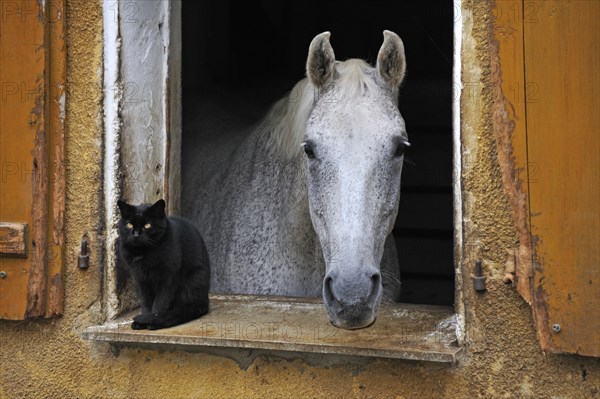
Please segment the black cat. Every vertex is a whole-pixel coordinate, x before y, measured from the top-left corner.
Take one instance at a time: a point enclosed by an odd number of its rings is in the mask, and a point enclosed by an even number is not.
[[[208,295],[210,279],[210,270],[207,251],[200,233],[192,223],[179,217],[165,215],[165,201],[161,199],[154,204],[130,205],[123,201],[117,201],[122,216],[119,225],[120,237],[119,241],[120,257],[130,270],[138,296],[142,305],[142,314],[135,316],[131,328],[136,329],[157,329],[169,327],[184,323],[208,313],[209,307]]]

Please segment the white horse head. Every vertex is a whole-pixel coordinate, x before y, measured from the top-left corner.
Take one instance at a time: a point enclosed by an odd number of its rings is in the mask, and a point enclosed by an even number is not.
[[[319,33],[311,42],[307,62],[307,76],[318,94],[308,120],[302,145],[306,155],[310,216],[323,250],[326,266],[326,273],[323,283],[323,299],[331,322],[336,326],[349,329],[366,327],[374,322],[382,296],[382,280],[380,266],[386,237],[391,233],[397,215],[400,193],[400,181],[405,147],[409,145],[404,121],[398,109],[398,90],[405,73],[405,58],[403,42],[394,32],[384,31],[384,41],[378,55],[375,69],[362,60],[336,61],[329,39],[330,32]]]

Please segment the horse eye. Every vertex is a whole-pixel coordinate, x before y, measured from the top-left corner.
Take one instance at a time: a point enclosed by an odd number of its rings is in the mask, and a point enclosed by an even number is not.
[[[145,229],[148,229],[152,227],[150,223],[146,223],[144,226]]]
[[[402,141],[397,145],[396,150],[394,156],[395,157],[399,157],[403,155],[406,149],[406,148],[410,146],[410,143],[406,141]]]
[[[128,229],[132,229],[133,227],[134,226],[130,223],[127,223],[126,226]]]
[[[306,143],[304,143],[302,144],[305,154],[306,154],[308,158],[315,158],[315,155],[310,144]]]

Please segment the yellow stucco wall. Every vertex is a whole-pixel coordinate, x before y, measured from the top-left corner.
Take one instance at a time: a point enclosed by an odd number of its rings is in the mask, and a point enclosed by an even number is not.
[[[0,398],[247,398],[251,397],[462,398],[600,398],[600,362],[596,359],[573,356],[545,354],[539,349],[529,307],[512,288],[502,283],[507,248],[514,248],[516,243],[514,224],[504,192],[492,128],[492,96],[490,66],[490,5],[485,1],[466,2],[461,18],[465,18],[463,82],[479,82],[475,98],[463,98],[463,143],[467,168],[464,173],[465,239],[481,244],[467,249],[465,266],[481,256],[489,276],[487,294],[476,296],[467,280],[463,288],[467,329],[466,355],[457,366],[420,362],[333,357],[261,354],[243,368],[239,362],[250,352],[218,351],[193,353],[134,348],[113,349],[109,345],[84,342],[79,336],[82,329],[101,320],[102,276],[99,257],[102,239],[99,234],[101,181],[102,111],[102,21],[100,1],[72,0],[68,2],[68,63],[67,144],[68,176],[66,272],[66,309],[63,317],[51,320],[0,323]],[[91,268],[85,271],[77,269],[77,245],[85,232],[91,237]]]

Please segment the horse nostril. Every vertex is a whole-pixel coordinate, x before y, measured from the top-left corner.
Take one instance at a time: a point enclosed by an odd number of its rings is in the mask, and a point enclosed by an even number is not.
[[[324,292],[326,299],[328,302],[332,302],[337,301],[333,293],[333,291],[332,287],[333,281],[332,277],[328,276],[327,276],[324,281]]]
[[[376,296],[379,291],[381,287],[381,274],[378,272],[376,272],[371,275],[371,289],[369,294],[369,298],[376,297]]]
[[[378,271],[371,276],[371,280],[373,285],[378,285],[380,283],[381,277],[381,275]]]

